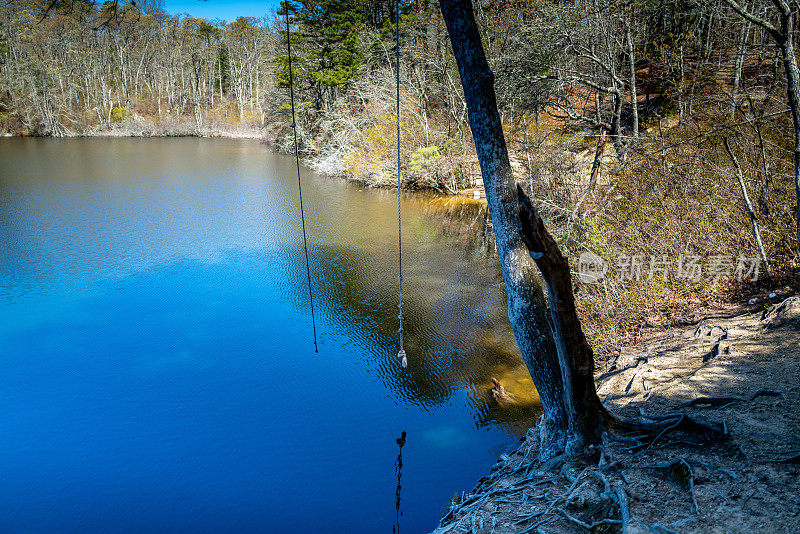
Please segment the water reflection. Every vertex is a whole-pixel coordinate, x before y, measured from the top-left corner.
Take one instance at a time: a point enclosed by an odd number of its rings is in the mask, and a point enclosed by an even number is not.
[[[473,382],[477,386],[472,390],[479,408],[479,424],[484,425],[494,422],[503,423],[519,436],[532,425],[541,414],[541,405],[528,371],[521,359],[510,331],[506,328],[507,320],[505,302],[494,304],[495,313],[484,329],[482,344],[483,354],[494,354],[496,358],[484,372],[473,376]],[[420,210],[426,217],[438,223],[436,227],[443,240],[457,239],[463,246],[464,254],[482,256],[492,267],[494,275],[492,281],[502,288],[502,276],[497,263],[493,229],[488,207],[484,201],[460,197],[444,197],[434,196],[426,200]],[[497,379],[514,398],[514,402],[501,405],[491,395],[492,378]],[[492,326],[499,327],[493,331]]]
[[[395,534],[400,534],[400,517],[402,516],[401,503],[402,481],[402,472],[403,466],[402,453],[402,449],[406,441],[406,431],[403,430],[400,437],[396,441],[399,448],[398,456],[395,461],[395,468],[397,480],[397,484],[395,492],[395,523],[392,532]]]
[[[396,195],[305,173],[302,177],[321,354],[314,355],[293,159],[268,155],[257,142],[188,139],[52,140],[0,139],[0,413],[2,462],[0,523],[14,531],[107,531],[120,523],[142,531],[154,523],[166,530],[264,530],[264,525],[292,532],[386,532],[396,518],[393,440],[401,427],[412,437],[403,447],[403,529],[414,532],[431,529],[452,492],[468,489],[537,412],[535,396],[515,410],[501,407],[488,396],[493,376],[510,389],[531,390],[506,319],[505,298],[485,213],[479,205],[404,194],[404,290],[408,369],[397,362]]]
[[[29,231],[10,241],[0,258],[0,292],[17,277],[24,278],[26,290],[36,292],[38,279],[45,291],[64,284],[78,292],[94,279],[135,274],[174,261],[224,262],[231,251],[287,254],[294,301],[308,305],[301,243],[299,203],[292,158],[266,157],[257,143],[179,139],[169,143],[124,139],[85,144],[76,140],[14,140],[17,157],[4,159],[0,189],[14,195],[15,210],[0,210],[13,218],[3,228]],[[508,325],[503,282],[496,259],[489,214],[484,204],[470,199],[411,194],[403,195],[405,305],[408,369],[401,369],[396,359],[397,270],[395,193],[387,190],[365,190],[357,185],[311,175],[304,170],[303,177],[314,294],[334,334],[347,333],[358,345],[358,353],[367,355],[397,401],[425,407],[445,404],[453,393],[467,387],[479,426],[499,422],[517,434],[538,415],[538,401]],[[497,378],[522,401],[520,406],[500,407],[490,396],[491,377]],[[26,179],[31,175],[51,177],[48,184]]]
[[[475,408],[477,426],[499,423],[520,436],[541,414],[539,402],[529,375],[521,359],[508,324],[502,275],[494,257],[494,247],[485,205],[409,195],[404,204],[408,217],[405,224],[413,229],[404,250],[404,315],[408,367],[403,369],[397,360],[396,284],[386,283],[397,278],[380,271],[379,264],[392,263],[394,251],[390,248],[377,252],[366,240],[352,248],[333,248],[317,244],[312,247],[312,269],[317,306],[339,330],[354,327],[361,350],[373,359],[386,386],[394,392],[398,400],[424,407],[446,403],[454,391],[468,388]],[[500,406],[491,396],[492,377],[499,379],[518,401],[515,405]],[[297,269],[293,277],[302,289],[304,265],[297,250],[294,254]]]

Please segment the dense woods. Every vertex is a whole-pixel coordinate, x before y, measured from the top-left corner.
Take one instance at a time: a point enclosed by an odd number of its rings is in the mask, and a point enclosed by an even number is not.
[[[264,123],[265,100],[270,91],[273,53],[266,22],[243,17],[230,24],[212,23],[200,19],[169,17],[156,5],[139,8],[108,3],[102,6],[87,2],[59,4],[48,12],[48,2],[12,2],[3,8],[2,29],[6,48],[2,68],[4,128],[36,135],[65,135],[84,132],[91,128],[104,128],[144,116],[160,122],[189,117],[198,132],[213,119],[210,114],[217,111],[219,118],[241,121],[248,117]]]
[[[794,48],[797,5],[776,1],[595,0],[577,3],[512,1],[474,2],[475,14],[491,69],[514,173],[550,225],[561,247],[573,258],[588,250],[606,259],[610,272],[602,282],[578,287],[578,307],[601,354],[613,350],[641,324],[661,324],[674,320],[686,309],[741,289],[741,281],[790,276],[797,260],[798,134],[798,72]],[[289,147],[285,7],[262,19],[242,18],[229,22],[168,15],[157,2],[143,4],[12,0],[0,8],[0,129],[17,134],[58,136],[107,132],[132,135],[204,135],[256,133],[283,150]],[[288,1],[301,150],[316,169],[378,185],[393,181],[394,119],[394,4],[377,0]],[[402,3],[400,60],[403,179],[408,186],[453,192],[481,185],[459,74],[438,4],[421,1]],[[759,258],[758,266],[743,269],[744,258]]]

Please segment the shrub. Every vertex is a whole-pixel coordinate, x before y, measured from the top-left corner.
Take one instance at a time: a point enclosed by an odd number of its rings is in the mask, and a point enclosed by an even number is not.
[[[125,107],[114,107],[111,112],[111,120],[116,123],[120,123],[131,119],[132,115],[130,111]]]

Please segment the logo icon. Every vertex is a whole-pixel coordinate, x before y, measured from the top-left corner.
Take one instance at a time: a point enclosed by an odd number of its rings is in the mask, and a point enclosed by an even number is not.
[[[608,271],[608,266],[604,260],[599,256],[591,252],[584,252],[579,256],[577,268],[579,278],[581,282],[588,284],[594,283],[603,279]]]

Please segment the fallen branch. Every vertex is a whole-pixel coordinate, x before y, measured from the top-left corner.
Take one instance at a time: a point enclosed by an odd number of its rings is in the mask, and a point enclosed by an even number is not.
[[[641,363],[648,363],[648,357],[639,356],[634,363],[628,365],[620,369],[615,369],[602,374],[598,376],[595,380],[599,387],[601,381],[606,380],[606,379],[629,370],[637,368]]]

